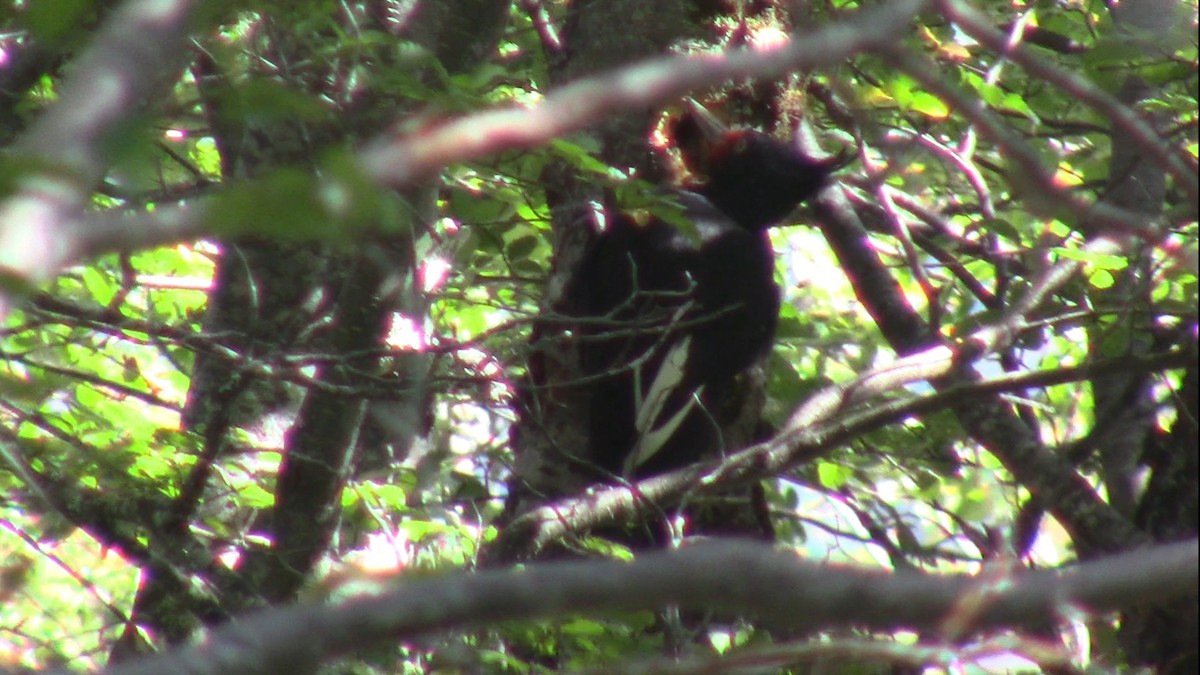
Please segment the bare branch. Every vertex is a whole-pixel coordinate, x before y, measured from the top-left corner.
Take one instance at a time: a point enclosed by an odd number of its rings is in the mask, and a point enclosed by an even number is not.
[[[1185,190],[1193,204],[1200,202],[1200,182],[1195,165],[1189,166],[1164,144],[1155,130],[1126,105],[1080,75],[1058,68],[1049,61],[1018,45],[1010,45],[1005,35],[995,29],[982,14],[961,0],[941,0],[938,4],[948,17],[973,38],[1025,69],[1029,74],[1057,86],[1074,98],[1089,104],[1108,119],[1127,136],[1137,142],[1139,149],[1165,172],[1174,177],[1181,189]]]
[[[1157,246],[1168,232],[1164,225],[1144,215],[1097,201],[1088,201],[1064,189],[1057,188],[1053,172],[1047,168],[1036,150],[1009,130],[995,114],[988,110],[986,104],[943,77],[933,61],[899,48],[892,48],[887,53],[897,67],[954,106],[957,111],[977,125],[981,133],[1005,151],[1005,156],[1013,162],[1014,170],[1006,174],[1016,189],[1030,197],[1024,201],[1033,212],[1053,217],[1069,214],[1075,218],[1080,229],[1111,236],[1135,237]],[[1194,260],[1188,260],[1189,267],[1194,267]]]
[[[198,2],[194,0],[130,0],[112,13],[89,48],[77,57],[75,70],[61,89],[59,99],[39,117],[13,147],[13,156],[38,168],[19,178],[17,194],[0,205],[0,280],[10,278],[17,284],[32,285],[47,279],[82,252],[68,223],[84,209],[93,186],[109,166],[111,148],[106,146],[114,129],[155,93],[165,76],[183,63],[184,43]],[[8,314],[6,294],[0,296],[0,319]]]
[[[509,149],[535,146],[572,131],[621,109],[652,105],[675,99],[694,89],[739,77],[776,77],[802,67],[811,68],[836,65],[856,53],[891,46],[926,3],[919,0],[901,0],[855,14],[853,18],[815,31],[793,37],[787,46],[775,50],[743,51],[712,57],[664,57],[596,77],[585,78],[550,94],[541,105],[529,108],[512,107],[476,114],[406,136],[379,139],[360,156],[368,175],[386,184],[401,186],[428,175],[453,162],[468,161]]]
[[[534,553],[555,541],[600,526],[632,518],[648,504],[672,504],[693,491],[708,493],[771,476],[817,457],[848,440],[915,415],[924,415],[977,401],[986,401],[1000,393],[1086,380],[1101,373],[1147,371],[1186,367],[1197,359],[1194,346],[1154,356],[1096,361],[1075,367],[1011,374],[948,387],[934,393],[864,406],[873,396],[894,391],[905,384],[935,376],[954,362],[950,357],[943,359],[938,347],[863,375],[852,383],[833,386],[821,392],[794,413],[788,427],[770,440],[737,452],[720,462],[695,465],[626,485],[611,486],[535,508],[509,523],[489,554],[498,559]]]
[[[238,674],[289,672],[302,664],[307,667],[380,641],[409,639],[433,631],[484,626],[501,621],[537,619],[591,613],[653,609],[671,605],[698,610],[712,609],[755,616],[773,625],[802,631],[813,626],[864,626],[885,631],[897,628],[953,632],[1016,625],[1083,611],[1100,612],[1177,597],[1196,588],[1198,577],[1198,545],[1192,541],[1132,552],[1062,570],[1013,573],[1003,566],[978,576],[932,576],[915,572],[886,572],[824,566],[802,560],[793,553],[750,542],[710,542],[667,553],[648,553],[630,562],[597,561],[536,563],[516,571],[491,571],[404,582],[380,596],[358,598],[336,606],[296,606],[265,611],[216,630],[202,643],[103,670],[107,675]]]
[[[695,89],[739,76],[773,77],[800,68],[833,65],[858,52],[880,48],[893,42],[916,13],[929,3],[925,0],[903,0],[856,14],[853,18],[812,33],[795,36],[788,47],[766,51],[748,51],[713,57],[679,56],[662,58],[579,81],[550,94],[541,105],[526,108],[513,106],[470,115],[407,135],[396,133],[376,140],[360,154],[361,165],[370,179],[399,188],[433,174],[448,164],[472,160],[506,150],[533,147],[593,122],[621,108],[656,105]],[[110,212],[87,218],[76,216],[85,194],[80,191],[88,180],[67,187],[66,202],[54,199],[55,208],[39,212],[36,218],[16,217],[17,211],[0,211],[0,242],[5,248],[25,252],[11,260],[0,258],[0,266],[18,282],[31,285],[47,279],[68,263],[107,252],[163,245],[209,234],[211,199],[139,213]],[[10,201],[12,210],[39,204],[49,197],[35,190],[24,202]],[[96,171],[94,156],[87,175]],[[0,305],[0,317],[8,310]]]

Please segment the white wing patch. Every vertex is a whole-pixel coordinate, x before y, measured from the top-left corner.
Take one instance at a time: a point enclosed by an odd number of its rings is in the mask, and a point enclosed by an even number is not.
[[[678,391],[685,375],[689,350],[692,338],[688,335],[672,346],[657,370],[654,380],[644,396],[642,395],[641,368],[635,371],[634,380],[636,412],[635,427],[638,439],[633,450],[626,459],[623,469],[624,476],[632,476],[636,469],[653,457],[673,435],[686,417],[700,402],[703,386],[690,393],[684,404],[667,419],[661,419],[667,404]]]

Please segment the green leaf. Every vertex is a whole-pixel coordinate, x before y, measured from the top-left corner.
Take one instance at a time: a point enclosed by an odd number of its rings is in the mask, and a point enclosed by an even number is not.
[[[887,94],[902,108],[906,109],[910,107],[916,85],[915,81],[904,75],[895,75],[887,82],[886,87]]]
[[[918,92],[912,98],[908,107],[913,111],[918,112],[935,119],[944,119],[949,115],[950,109],[941,99],[931,94],[923,92]]]
[[[554,139],[548,144],[558,155],[578,168],[589,172],[607,176],[611,168],[593,155],[599,151],[598,142],[588,136],[576,137],[575,142],[568,141],[564,139]]]
[[[1027,102],[1025,98],[1015,93],[1007,93],[1003,97],[995,106],[999,109],[1014,113],[1023,115],[1032,121],[1036,122],[1040,119]]]
[[[275,504],[275,494],[261,486],[256,482],[251,481],[239,486],[237,492],[239,504],[246,508],[255,510],[264,509],[271,507]]]
[[[119,286],[111,274],[98,266],[89,266],[82,269],[81,276],[85,288],[98,305],[107,306],[119,290]]]
[[[511,260],[520,260],[527,259],[542,243],[542,239],[535,235],[525,235],[517,238],[510,242],[507,247],[507,254]]]
[[[1099,350],[1102,355],[1109,358],[1116,358],[1125,356],[1129,352],[1130,340],[1130,334],[1128,330],[1119,326],[1113,326],[1102,336],[1099,342]]]
[[[36,0],[24,4],[23,19],[31,34],[40,41],[52,43],[77,31],[82,27],[94,23],[95,19],[94,3],[90,0]]]
[[[217,109],[230,123],[240,126],[267,128],[277,123],[293,124],[297,122],[316,122],[330,116],[330,110],[313,96],[298,91],[275,80],[265,79],[252,79],[240,83],[236,89],[217,94],[220,99]]]
[[[1086,263],[1094,269],[1107,270],[1120,270],[1127,267],[1129,261],[1125,256],[1101,253],[1078,249],[1063,247],[1056,247],[1052,250],[1061,257]]]
[[[977,225],[986,231],[1001,237],[1011,242],[1019,245],[1022,244],[1023,239],[1019,230],[1011,221],[1001,218],[985,218],[977,222]]]
[[[212,205],[209,222],[214,233],[224,235],[258,235],[289,241],[331,238],[340,233],[325,210],[325,206],[317,196],[319,185],[314,177],[297,169],[282,169],[265,177],[232,187]]]
[[[402,486],[391,484],[383,484],[374,486],[373,493],[379,499],[381,503],[393,509],[405,506],[406,498],[406,492]]]
[[[822,461],[818,465],[817,471],[819,480],[822,486],[827,489],[834,490],[839,489],[847,483],[853,475],[853,470],[849,467],[842,466],[831,462]]]
[[[610,631],[605,625],[599,622],[586,619],[578,618],[564,623],[560,627],[563,632],[577,638],[587,636],[595,636],[602,635]]]
[[[508,74],[508,70],[499,63],[485,62],[481,66],[464,73],[453,75],[448,78],[448,83],[460,89],[473,92],[486,90],[491,88],[493,82],[504,79]]]
[[[1116,283],[1112,273],[1104,269],[1100,269],[1092,273],[1088,278],[1089,283],[1093,288],[1100,289],[1106,289],[1112,287]]]
[[[513,204],[507,201],[494,198],[494,194],[459,189],[450,191],[450,209],[459,219],[466,223],[491,224],[509,220],[513,216],[515,209]]]
[[[1049,226],[1050,233],[1057,237],[1068,237],[1072,232],[1070,225],[1058,219],[1050,221]]]

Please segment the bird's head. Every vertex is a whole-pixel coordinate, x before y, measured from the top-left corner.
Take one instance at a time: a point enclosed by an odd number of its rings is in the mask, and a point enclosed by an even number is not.
[[[692,104],[674,126],[673,136],[688,169],[698,180],[690,189],[704,196],[716,207],[744,228],[756,231],[775,225],[800,204],[825,186],[831,174],[846,163],[842,156],[816,160],[803,152],[796,146],[755,130],[728,130],[701,106]]]

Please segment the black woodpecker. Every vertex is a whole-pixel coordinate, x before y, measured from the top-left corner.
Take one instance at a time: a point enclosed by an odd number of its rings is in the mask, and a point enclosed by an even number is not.
[[[669,221],[655,216],[644,221],[618,213],[597,237],[566,289],[564,312],[576,317],[583,385],[591,387],[587,460],[603,474],[639,478],[671,470],[737,448],[725,448],[721,432],[721,411],[737,378],[771,350],[777,323],[781,294],[774,280],[774,255],[766,231],[822,188],[842,159],[818,160],[807,156],[793,145],[756,131],[725,129],[697,105],[676,122],[672,133],[690,172],[700,180],[671,193],[683,212]]]

